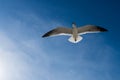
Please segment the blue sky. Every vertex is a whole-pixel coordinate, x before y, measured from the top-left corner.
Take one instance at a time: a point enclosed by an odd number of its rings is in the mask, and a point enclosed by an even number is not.
[[[94,0],[62,0],[58,1],[54,0],[48,1],[50,0],[0,0],[0,80],[119,80],[120,78],[120,42],[119,31],[120,27],[119,23],[120,19],[119,0],[102,0],[98,1]],[[96,34],[89,34],[83,35],[84,39],[77,44],[70,43],[67,39],[70,37],[63,36],[48,38],[43,39],[41,36],[46,32],[58,26],[62,26],[71,27],[72,22],[76,22],[77,25],[80,26],[88,24],[93,24],[101,26],[109,30],[108,32]]]

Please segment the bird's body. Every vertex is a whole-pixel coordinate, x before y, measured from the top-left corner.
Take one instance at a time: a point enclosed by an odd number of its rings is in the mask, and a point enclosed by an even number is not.
[[[75,41],[77,41],[78,33],[78,32],[77,28],[75,24],[73,24],[72,34]]]
[[[78,29],[75,23],[72,24],[72,30],[71,28],[59,27],[52,30],[44,34],[42,37],[47,37],[55,35],[66,35],[71,36],[68,40],[73,43],[77,43],[83,39],[81,36],[82,35],[88,33],[102,32],[108,31],[107,30],[101,27],[93,25],[86,25],[82,27],[78,27]]]

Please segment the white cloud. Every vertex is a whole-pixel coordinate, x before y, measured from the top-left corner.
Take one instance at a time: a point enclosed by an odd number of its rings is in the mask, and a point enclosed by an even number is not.
[[[49,63],[46,61],[50,61],[47,59],[49,59],[41,49],[39,49],[39,52],[35,51],[35,45],[33,41],[33,43],[31,42],[27,42],[21,46],[18,46],[22,43],[17,43],[17,45],[14,41],[14,40],[9,37],[8,36],[5,32],[0,32],[0,45],[1,43],[0,48],[0,80],[30,80],[34,79],[38,80],[35,78],[39,77],[39,79],[44,80],[46,74],[48,74],[47,68]],[[19,48],[22,47],[22,46],[27,49],[30,49],[30,51],[33,51],[31,55],[30,57],[30,54],[26,51],[25,51],[22,49]]]
[[[48,80],[49,78],[49,65],[51,64],[50,61],[49,57],[42,49],[41,45],[41,41],[39,41],[40,36],[41,38],[40,34],[38,34],[36,35],[39,35],[39,38],[34,37],[36,34],[36,31],[33,29],[38,30],[39,25],[42,28],[45,22],[44,22],[40,19],[34,16],[34,17],[30,15],[25,16],[25,17],[22,15],[19,15],[19,17],[21,16],[21,19],[17,19],[14,17],[9,15],[9,17],[5,18],[2,20],[1,21],[2,24],[0,24],[1,28],[0,26],[0,80]],[[34,25],[29,25],[29,23],[32,23],[32,21]],[[40,21],[40,24],[37,22]],[[32,34],[31,35],[31,36],[28,35]],[[7,21],[7,25],[6,23]],[[28,21],[29,20],[31,21]]]
[[[108,53],[115,52],[114,49],[109,46],[101,44],[102,48],[100,48],[101,46],[96,46],[96,48],[94,46],[95,46],[96,43],[102,42],[99,40],[95,40],[98,41],[93,43],[95,44],[90,44],[90,45],[95,45],[90,47],[90,46],[88,48],[88,43],[81,44],[75,45],[72,44],[68,45],[64,45],[64,47],[60,47],[63,46],[60,42],[52,43],[48,43],[46,46],[43,42],[42,44],[42,39],[40,39],[43,31],[46,31],[46,27],[48,30],[51,29],[55,24],[55,26],[61,23],[57,22],[54,22],[45,21],[33,15],[23,15],[19,17],[23,18],[20,20],[14,18],[12,19],[7,19],[8,25],[4,25],[7,23],[2,23],[4,28],[1,30],[0,35],[0,80],[76,80],[80,79],[83,80],[87,80],[95,78],[98,80],[101,80],[101,79],[105,80],[109,78],[110,80],[110,76],[108,72],[107,71],[111,68],[109,67],[108,69],[109,64],[109,60],[110,60],[112,55]],[[99,72],[103,72],[103,74],[106,70],[105,75],[109,76],[108,77],[104,76],[104,74],[99,76]],[[74,47],[74,50],[78,50],[74,53],[70,52]],[[48,48],[52,45],[50,44],[55,44],[54,48]],[[30,26],[31,20],[34,24]],[[57,44],[58,43],[62,46],[57,45]],[[100,50],[94,50],[98,48]],[[94,57],[90,56],[94,54]],[[99,79],[98,79],[99,77],[104,77]]]

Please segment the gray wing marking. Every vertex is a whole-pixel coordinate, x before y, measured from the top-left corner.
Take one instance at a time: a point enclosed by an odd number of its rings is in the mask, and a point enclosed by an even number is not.
[[[58,35],[71,35],[72,33],[72,29],[69,28],[59,27],[57,28],[56,28],[44,34],[42,37],[46,37]]]
[[[106,29],[99,26],[91,25],[85,25],[87,26],[79,27],[78,30],[79,35],[85,34],[88,33],[92,33],[103,32],[108,31]]]

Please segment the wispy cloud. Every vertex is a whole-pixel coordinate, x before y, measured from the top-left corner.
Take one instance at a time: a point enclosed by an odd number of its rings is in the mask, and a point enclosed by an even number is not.
[[[96,43],[94,42],[88,45],[88,43],[83,43],[74,45],[72,44],[64,45],[64,47],[60,47],[63,46],[63,45],[56,41],[56,43],[44,43],[43,39],[41,39],[41,36],[44,31],[46,31],[46,27],[48,30],[51,29],[55,24],[55,26],[61,24],[60,22],[54,21],[49,22],[49,18],[48,21],[36,16],[33,14],[28,15],[24,14],[19,14],[17,18],[13,17],[9,17],[9,19],[3,19],[9,23],[7,25],[5,21],[2,23],[0,33],[0,80],[79,80],[77,79],[84,80],[91,80],[89,79],[96,80],[106,80],[111,79],[109,71],[111,68],[110,60],[113,56],[112,52],[116,52],[113,48],[106,44],[102,45],[102,49],[101,46],[95,46]],[[104,43],[104,39],[103,42],[101,42],[102,38],[98,40],[94,40],[98,43],[100,42]],[[54,48],[50,46],[54,44]],[[92,47],[88,46],[90,45],[95,45]],[[74,51],[72,50],[74,47]]]
[[[27,22],[24,22],[24,23],[19,20],[13,19],[11,20],[10,18],[10,23],[8,19],[8,23],[9,24],[5,25],[7,23],[4,23],[3,27],[5,27],[5,28],[1,28],[0,37],[0,45],[1,43],[0,50],[0,80],[35,80],[33,79],[38,80],[38,78],[42,80],[46,80],[47,79],[46,75],[48,74],[48,70],[47,70],[49,66],[49,58],[44,52],[38,44],[38,40],[30,38],[35,34],[27,37],[27,33],[30,33],[31,30],[34,34],[34,30],[30,29],[29,31],[26,27],[29,26],[24,24]],[[26,32],[24,32],[20,30],[24,30]],[[22,37],[23,35],[23,39]],[[28,38],[25,38],[26,37]]]

